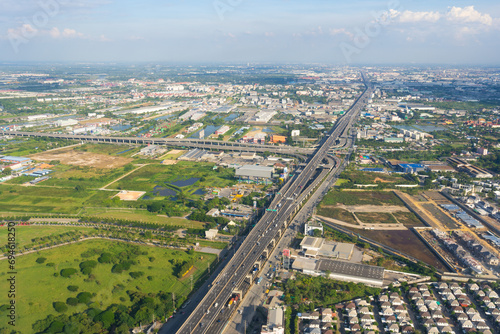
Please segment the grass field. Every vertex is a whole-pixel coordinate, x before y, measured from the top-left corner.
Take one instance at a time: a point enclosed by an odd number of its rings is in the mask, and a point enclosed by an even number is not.
[[[410,182],[402,177],[403,176],[397,175],[380,173],[370,172],[366,172],[358,170],[346,170],[340,174],[341,178],[350,180],[355,184],[378,184],[376,183],[395,184],[408,183]]]
[[[112,187],[116,189],[120,189],[142,191],[146,191],[150,197],[154,197],[152,192],[155,186],[167,186],[173,182],[193,178],[199,178],[199,180],[192,185],[182,187],[182,190],[189,196],[195,198],[200,198],[196,195],[190,195],[199,188],[214,187],[225,187],[235,185],[234,172],[232,169],[223,169],[219,172],[215,172],[213,169],[214,164],[208,163],[199,163],[180,161],[178,164],[165,166],[160,164],[151,164],[140,169],[113,184]]]
[[[334,205],[338,204],[351,205],[399,205],[404,206],[403,202],[395,195],[391,192],[379,191],[345,191],[333,190],[328,193],[323,199],[322,204],[327,205]]]
[[[419,218],[412,212],[393,212],[393,215],[398,221],[406,226],[425,226]]]
[[[338,179],[335,184],[335,186],[340,186],[344,184],[349,182],[349,180],[347,179]]]
[[[338,208],[324,207],[319,207],[317,214],[323,216],[339,220],[345,222],[358,225],[358,223],[352,213],[346,210]]]
[[[79,192],[72,188],[33,187],[29,187],[10,185],[0,185],[0,211],[14,212],[47,213],[56,213],[73,214],[77,212],[84,202],[92,193],[86,192]]]
[[[21,248],[31,243],[31,240],[35,238],[54,236],[73,231],[87,231],[91,229],[91,228],[86,227],[58,226],[16,226],[16,243],[18,248]],[[0,228],[0,245],[7,244],[7,240],[8,230],[6,226]]]
[[[361,222],[368,224],[397,224],[397,222],[391,213],[379,212],[356,212],[355,214]]]
[[[60,164],[53,167],[52,170],[55,172],[50,174],[50,178],[39,185],[48,186],[54,186],[72,188],[76,187],[78,185],[86,189],[95,188],[99,188],[107,184],[126,173],[126,171],[123,167],[112,169],[106,169],[83,166],[73,166]]]
[[[86,208],[80,213],[84,216],[121,219],[128,220],[169,225],[177,225],[186,228],[204,228],[204,223],[181,218],[160,216],[157,215],[144,210],[126,209],[126,208],[118,210],[105,208]]]
[[[74,297],[80,292],[96,293],[92,301],[97,302],[100,308],[104,308],[114,303],[126,305],[131,304],[126,291],[130,290],[135,291],[139,290],[145,293],[156,293],[160,291],[175,292],[177,300],[182,300],[190,291],[190,281],[187,276],[179,280],[173,274],[173,268],[169,260],[174,259],[188,259],[189,255],[185,252],[145,246],[131,246],[124,243],[100,240],[92,240],[64,246],[34,254],[18,257],[16,265],[17,275],[16,287],[17,293],[17,324],[16,329],[22,333],[32,333],[31,325],[37,320],[45,318],[48,314],[57,314],[51,304],[56,301],[65,302],[67,298]],[[88,260],[96,260],[99,255],[83,258],[80,254],[91,249],[96,249],[100,252],[105,251],[114,254],[129,250],[132,247],[139,247],[140,251],[147,252],[147,255],[140,255],[135,259],[139,262],[130,269],[119,274],[110,272],[113,264],[99,264],[91,271],[95,278],[90,280],[88,275],[83,275],[80,271],[70,278],[54,277],[54,273],[59,273],[61,269],[70,268],[79,269],[79,263]],[[196,260],[194,270],[189,273],[194,276],[194,283],[202,276],[207,269],[207,264],[213,262],[216,256],[211,254],[194,253]],[[8,291],[7,272],[0,272],[0,291]],[[80,312],[84,310],[89,306],[82,304],[75,306],[69,306],[67,313]],[[129,271],[141,271],[145,274],[135,280],[129,275]],[[71,292],[66,288],[70,285],[75,285],[79,287],[78,292]],[[41,256],[48,258],[44,264],[39,264],[34,261]],[[47,266],[46,263],[55,263],[54,267]],[[153,277],[149,281],[148,276]],[[6,314],[0,314],[4,318]],[[154,258],[151,263],[150,257]]]

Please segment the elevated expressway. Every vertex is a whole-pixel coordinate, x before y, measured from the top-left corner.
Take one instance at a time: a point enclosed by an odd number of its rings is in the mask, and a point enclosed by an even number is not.
[[[257,274],[253,269],[260,268],[285,231],[288,225],[307,198],[329,173],[334,175],[340,167],[340,159],[329,156],[334,160],[334,167],[327,163],[327,168],[318,168],[327,156],[330,149],[342,142],[347,143],[348,132],[362,109],[366,104],[372,92],[372,88],[368,86],[346,114],[340,119],[333,128],[322,140],[319,146],[301,171],[297,170],[295,174],[282,188],[276,195],[263,216],[247,236],[226,266],[213,281],[211,288],[185,321],[176,332],[177,334],[206,333],[221,333],[231,313],[235,309],[234,305],[228,305],[228,301],[236,294],[243,298],[251,285]],[[171,328],[168,333],[174,333]]]
[[[183,139],[167,138],[120,137],[104,136],[80,135],[62,134],[38,132],[2,131],[0,131],[0,135],[7,135],[21,137],[41,137],[59,139],[72,140],[84,142],[109,143],[114,144],[149,145],[151,144],[177,147],[198,148],[204,149],[247,152],[269,152],[277,154],[289,155],[303,157],[313,153],[315,148],[301,148],[283,145],[282,146],[232,142],[212,140],[196,139],[187,138]]]

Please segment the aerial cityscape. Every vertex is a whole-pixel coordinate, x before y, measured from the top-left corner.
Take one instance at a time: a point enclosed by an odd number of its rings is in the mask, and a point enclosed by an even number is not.
[[[355,1],[343,4],[332,1],[216,1],[204,3],[177,1],[133,3],[110,0],[60,0],[24,1],[5,0],[0,6],[4,16],[0,24],[0,286],[0,334],[38,333],[285,334],[414,334],[469,333],[500,334],[500,70],[499,55],[500,6],[492,1],[433,3]]]

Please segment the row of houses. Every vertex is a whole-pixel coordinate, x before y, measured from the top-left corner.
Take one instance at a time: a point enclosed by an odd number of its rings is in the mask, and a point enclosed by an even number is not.
[[[421,284],[416,287],[413,287],[408,290],[408,298],[410,301],[422,324],[426,329],[428,334],[439,334],[446,333],[455,334],[452,323],[451,325],[444,314],[444,306],[440,303],[435,295],[431,291],[428,285],[424,284]]]
[[[297,316],[302,324],[302,333],[309,334],[333,334],[333,324],[336,313],[333,312],[331,308],[324,308],[320,310],[318,309],[313,312],[309,313],[308,312],[298,313]]]
[[[478,305],[480,305],[483,310],[485,314],[489,319],[491,323],[495,324],[497,328],[500,327],[500,299],[497,292],[491,289],[489,285],[485,284],[484,283],[480,289],[477,284],[473,283],[474,284],[468,284],[468,289],[473,295]]]
[[[450,236],[447,233],[437,229],[433,229],[431,232],[448,250],[454,254],[457,258],[465,267],[470,268],[474,272],[478,274],[483,274],[483,268],[479,262],[466,250],[461,246]]]
[[[454,231],[453,233],[456,237],[462,244],[466,248],[475,256],[483,261],[489,265],[496,266],[499,264],[499,260],[497,256],[491,252],[488,248],[484,246],[475,238],[468,233],[461,231]]]
[[[485,319],[481,315],[479,311],[477,310],[462,286],[457,283],[450,283],[443,282],[439,283],[434,283],[438,292],[445,304],[444,304],[454,320],[465,333],[470,331],[481,332],[485,334],[491,334],[490,328],[486,323]],[[479,288],[477,284],[469,284],[469,286],[474,285],[478,290]]]
[[[401,295],[395,292],[381,294],[378,299],[379,307],[379,315],[381,318],[383,327],[386,332],[410,334],[415,332],[415,328],[408,311],[408,306]]]
[[[362,331],[365,333],[373,333],[378,332],[378,327],[376,322],[374,318],[373,306],[367,300],[363,299],[356,299],[356,300],[349,302],[344,305],[342,310],[343,318],[343,325],[346,332],[354,333],[358,333]]]

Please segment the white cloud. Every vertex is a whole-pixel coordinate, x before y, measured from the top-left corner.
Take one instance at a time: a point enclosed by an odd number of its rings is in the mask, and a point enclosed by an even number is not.
[[[329,31],[330,35],[334,36],[337,35],[342,35],[342,34],[347,36],[351,38],[353,38],[354,37],[352,33],[344,28],[330,28]]]
[[[468,6],[463,8],[457,7],[452,7],[445,16],[449,21],[461,23],[480,23],[488,26],[492,25],[493,21],[492,17],[488,14],[483,14],[478,11],[474,9],[474,6]]]
[[[15,28],[9,28],[7,31],[7,35],[8,37],[12,37],[21,36],[25,38],[29,38],[34,36],[38,33],[38,29],[35,28],[29,24],[23,24],[22,26]]]
[[[438,12],[416,12],[408,11],[408,10],[399,14],[398,17],[399,22],[405,23],[426,22],[436,22],[441,18],[441,14]],[[393,15],[396,13],[392,13]]]
[[[55,27],[48,31],[48,33],[51,37],[55,39],[62,38],[69,38],[67,39],[76,38],[85,38],[85,34],[78,32],[74,29],[66,28],[61,31],[56,27]]]

